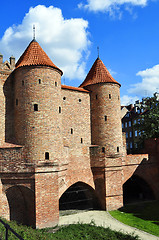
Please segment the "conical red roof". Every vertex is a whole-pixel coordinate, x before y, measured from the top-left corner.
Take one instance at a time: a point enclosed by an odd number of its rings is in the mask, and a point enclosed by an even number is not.
[[[29,45],[21,56],[17,62],[15,66],[16,69],[20,67],[27,66],[47,66],[52,67],[59,70],[61,72],[61,76],[63,74],[62,72],[50,59],[41,47],[36,40],[32,40]]]
[[[84,81],[80,86],[80,87],[84,87],[86,86],[95,84],[100,83],[114,83],[120,85],[111,75],[100,58],[97,58],[93,65],[92,66],[92,67],[86,77]]]

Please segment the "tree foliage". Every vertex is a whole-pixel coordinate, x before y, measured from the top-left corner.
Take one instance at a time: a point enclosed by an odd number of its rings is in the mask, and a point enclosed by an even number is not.
[[[137,122],[134,126],[136,130],[137,130],[140,137],[139,136],[139,141],[142,142],[146,139],[151,138],[159,138],[159,102],[158,95],[155,93],[153,97],[147,97],[142,105],[142,107],[144,110],[139,116]]]

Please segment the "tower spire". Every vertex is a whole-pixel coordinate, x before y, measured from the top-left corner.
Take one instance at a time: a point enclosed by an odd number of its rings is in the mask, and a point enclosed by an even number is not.
[[[99,59],[99,46],[97,46],[98,59]]]
[[[35,40],[35,25],[33,25],[33,40]]]

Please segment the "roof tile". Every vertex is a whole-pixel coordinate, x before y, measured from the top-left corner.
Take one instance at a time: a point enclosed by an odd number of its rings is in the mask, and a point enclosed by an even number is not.
[[[34,66],[32,65],[41,66],[49,66],[54,68],[60,71],[62,76],[63,73],[62,72],[50,59],[41,47],[36,40],[32,40],[29,45],[21,56],[17,62],[15,66],[16,69],[20,67],[27,66]]]
[[[84,81],[80,86],[80,87],[84,87],[86,86],[95,84],[100,83],[114,83],[120,85],[111,75],[100,58],[97,58],[93,65],[92,66]]]

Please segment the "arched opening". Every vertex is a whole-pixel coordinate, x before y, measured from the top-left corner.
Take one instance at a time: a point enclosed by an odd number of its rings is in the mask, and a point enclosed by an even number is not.
[[[155,198],[152,190],[145,180],[144,181],[141,177],[134,175],[126,181],[123,186],[123,200],[124,204],[137,202],[150,200],[154,200]]]
[[[77,182],[71,186],[64,192],[59,201],[59,209],[62,210],[84,210],[99,209],[99,206],[98,201],[96,197],[95,192],[90,186],[86,184],[81,182]]]
[[[10,211],[10,220],[13,220],[20,224],[35,227],[35,201],[34,192],[28,188],[23,186],[14,186],[7,189],[6,194],[8,200]]]

